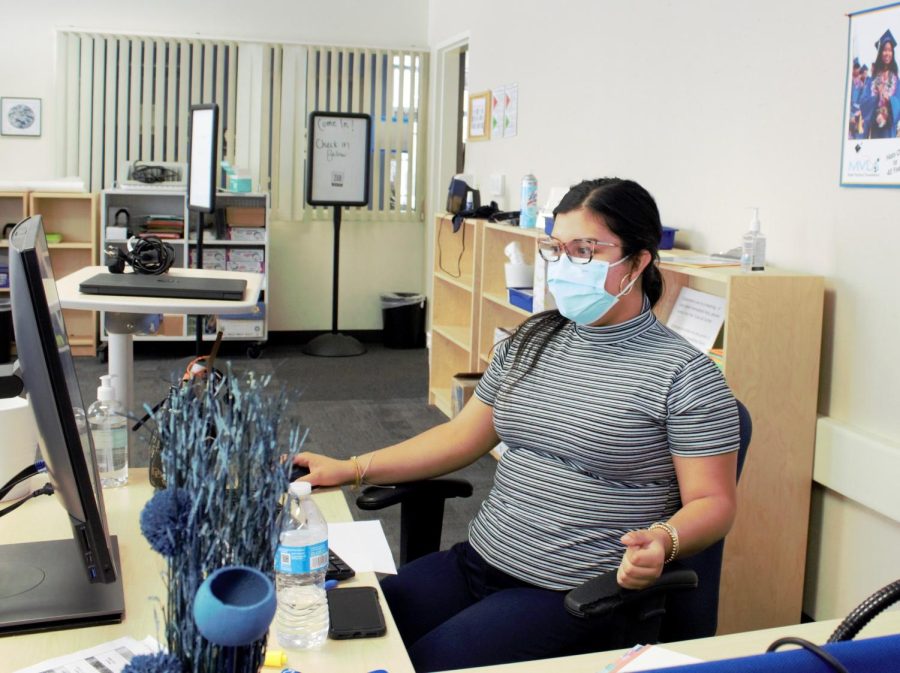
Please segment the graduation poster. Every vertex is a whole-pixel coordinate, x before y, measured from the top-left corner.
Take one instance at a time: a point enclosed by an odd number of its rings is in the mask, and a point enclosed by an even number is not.
[[[841,184],[848,186],[900,186],[900,80],[896,55],[897,38],[900,34],[900,2],[852,14],[849,18],[847,77],[844,115]]]

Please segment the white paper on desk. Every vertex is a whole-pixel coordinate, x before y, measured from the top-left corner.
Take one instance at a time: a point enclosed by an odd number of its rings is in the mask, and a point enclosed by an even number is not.
[[[153,637],[148,637],[141,641],[128,637],[124,637],[60,657],[54,658],[17,671],[14,673],[96,673],[100,671],[110,671],[114,673],[120,673],[134,656],[142,654],[152,654],[159,651],[159,645]]]
[[[618,673],[628,673],[666,668],[702,662],[702,660],[654,645],[643,648],[640,654],[621,668],[613,669]]]
[[[688,287],[682,287],[667,321],[667,326],[682,336],[689,342],[704,353],[708,352],[713,346],[724,321],[725,305],[725,298],[694,290]]]
[[[328,524],[329,547],[352,568],[359,573],[369,571],[396,575],[397,569],[380,522],[379,520]]]

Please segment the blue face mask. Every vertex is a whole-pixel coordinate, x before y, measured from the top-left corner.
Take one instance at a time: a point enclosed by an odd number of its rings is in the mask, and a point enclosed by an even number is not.
[[[615,305],[620,297],[628,293],[638,278],[636,275],[618,295],[613,295],[606,291],[605,284],[609,268],[625,261],[627,257],[612,263],[595,260],[587,264],[574,264],[564,254],[559,260],[548,264],[547,282],[561,315],[580,325],[588,325],[597,321]]]

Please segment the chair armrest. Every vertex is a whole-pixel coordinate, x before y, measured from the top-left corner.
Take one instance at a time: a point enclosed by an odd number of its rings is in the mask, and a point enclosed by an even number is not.
[[[359,508],[365,510],[378,510],[392,505],[417,499],[440,500],[457,497],[468,497],[472,495],[473,489],[472,484],[463,479],[449,478],[442,478],[409,482],[388,486],[370,486],[364,489],[355,502]]]
[[[568,612],[576,616],[585,618],[603,614],[634,602],[648,599],[673,590],[695,589],[698,585],[698,575],[691,569],[673,567],[666,569],[654,584],[642,590],[631,590],[621,587],[616,580],[617,571],[613,570],[587,581],[568,592],[565,598],[565,606]]]

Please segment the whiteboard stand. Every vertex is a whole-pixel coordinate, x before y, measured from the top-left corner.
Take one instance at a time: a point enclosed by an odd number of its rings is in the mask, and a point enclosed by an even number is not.
[[[341,215],[343,206],[366,206],[369,201],[371,142],[371,116],[366,114],[322,112],[311,112],[308,126],[307,203],[316,206],[332,206],[334,231],[333,246],[332,319],[331,332],[315,337],[303,347],[302,351],[308,355],[328,357],[342,357],[363,355],[367,350],[355,337],[338,333],[339,263]]]
[[[366,351],[365,346],[355,338],[338,332],[339,260],[341,216],[342,210],[340,206],[334,206],[333,211],[334,238],[333,245],[332,313],[332,327],[331,332],[317,336],[305,345],[302,350],[306,354],[315,356],[332,357],[343,357],[363,355]]]

